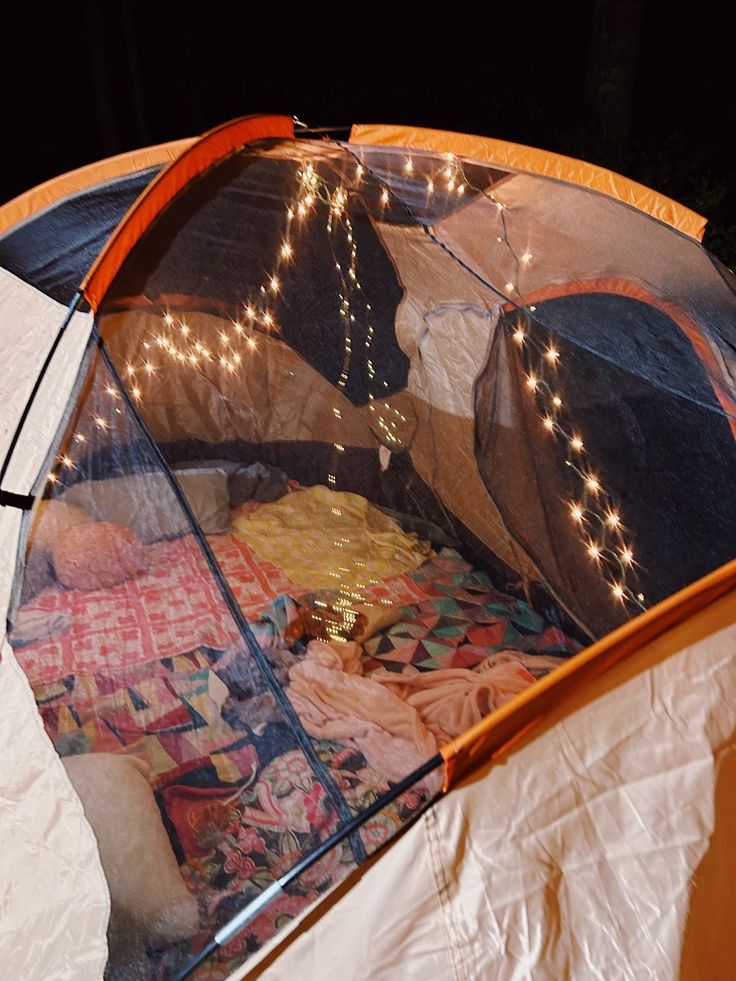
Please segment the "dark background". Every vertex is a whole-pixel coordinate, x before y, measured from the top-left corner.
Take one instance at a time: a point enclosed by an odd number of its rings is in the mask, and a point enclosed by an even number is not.
[[[5,156],[0,179],[0,200],[5,200],[50,177],[119,151],[199,133],[234,116],[263,111],[294,113],[312,126],[348,124],[357,120],[408,123],[481,134],[538,146],[605,165],[680,200],[711,220],[705,244],[728,265],[736,266],[736,189],[731,154],[736,121],[736,70],[731,32],[706,3],[680,11],[660,0],[616,0],[516,5],[512,11],[493,5],[417,6],[405,17],[394,7],[353,3],[330,9],[319,5],[294,7],[213,2],[194,5],[118,0],[68,0],[62,5],[30,5],[6,36],[1,70]]]

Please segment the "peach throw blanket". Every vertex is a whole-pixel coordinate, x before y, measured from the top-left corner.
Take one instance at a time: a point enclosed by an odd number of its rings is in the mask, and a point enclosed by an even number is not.
[[[289,669],[290,684],[286,692],[307,732],[314,738],[332,740],[354,746],[362,752],[369,766],[395,782],[406,776],[434,755],[441,746],[530,685],[535,679],[525,665],[528,661],[537,674],[541,666],[550,669],[563,662],[562,658],[506,652],[491,655],[475,669],[447,669],[406,675],[386,672],[362,677],[361,648],[356,642],[330,644],[314,639],[308,644],[306,657]]]

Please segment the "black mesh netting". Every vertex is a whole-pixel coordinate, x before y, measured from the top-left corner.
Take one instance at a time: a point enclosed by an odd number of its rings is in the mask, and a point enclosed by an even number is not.
[[[734,556],[734,300],[731,281],[697,244],[625,206],[580,188],[429,153],[272,140],[242,149],[193,180],[162,213],[130,254],[97,316],[100,337],[31,526],[12,638],[55,746],[100,812],[98,838],[113,899],[111,977],[169,976],[237,911],[456,736],[549,672],[583,645]],[[208,976],[225,976],[421,809],[438,787],[434,776],[418,783],[316,864],[218,954]],[[170,893],[142,894],[131,871],[157,862]],[[134,800],[147,809],[147,827],[115,829],[112,819]],[[114,863],[124,841],[128,876]],[[105,813],[116,845],[105,851]],[[102,798],[112,780],[116,807]]]

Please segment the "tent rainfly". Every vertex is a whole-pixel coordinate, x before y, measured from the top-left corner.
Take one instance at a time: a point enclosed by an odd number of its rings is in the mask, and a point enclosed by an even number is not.
[[[0,584],[7,625],[0,658],[2,907],[0,953],[4,976],[31,979],[316,978],[733,978],[736,772],[736,316],[735,278],[701,247],[704,219],[660,195],[592,165],[494,140],[406,127],[355,126],[348,141],[312,140],[285,117],[250,116],[192,139],[113,157],[45,184],[0,208],[1,451],[0,456]]]

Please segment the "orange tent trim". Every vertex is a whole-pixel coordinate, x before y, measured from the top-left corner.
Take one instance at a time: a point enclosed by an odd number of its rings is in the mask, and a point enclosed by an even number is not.
[[[189,138],[134,150],[87,165],[56,177],[27,191],[0,207],[0,234],[7,232],[21,223],[66,198],[94,186],[153,167],[169,163],[178,157],[182,151],[196,141]]]
[[[132,249],[158,215],[183,187],[214,163],[247,143],[266,138],[294,138],[293,119],[285,116],[255,115],[237,119],[211,130],[187,148],[148,186],[131,207],[86,276],[80,288],[93,310],[97,311],[107,290]]]
[[[693,319],[676,304],[655,295],[638,284],[626,279],[612,278],[602,278],[593,280],[577,280],[562,284],[551,284],[523,296],[523,304],[526,309],[533,304],[568,295],[598,292],[618,294],[640,300],[660,310],[673,320],[687,337],[704,367],[713,390],[728,419],[731,430],[736,440],[736,399],[726,388],[721,380],[725,374],[710,345]],[[504,312],[511,312],[518,307],[513,304],[504,304]]]
[[[490,138],[418,127],[377,124],[356,124],[351,129],[350,142],[360,144],[385,145],[421,149],[441,153],[451,153],[471,160],[538,174],[586,187],[612,197],[646,213],[697,240],[702,240],[707,219],[677,202],[637,182],[599,166],[548,151]]]
[[[736,591],[736,559],[728,563],[627,622],[576,655],[564,664],[443,747],[441,751],[445,764],[444,792],[488,759],[498,756],[537,725],[564,696],[597,677],[650,642],[704,609],[721,597]]]

